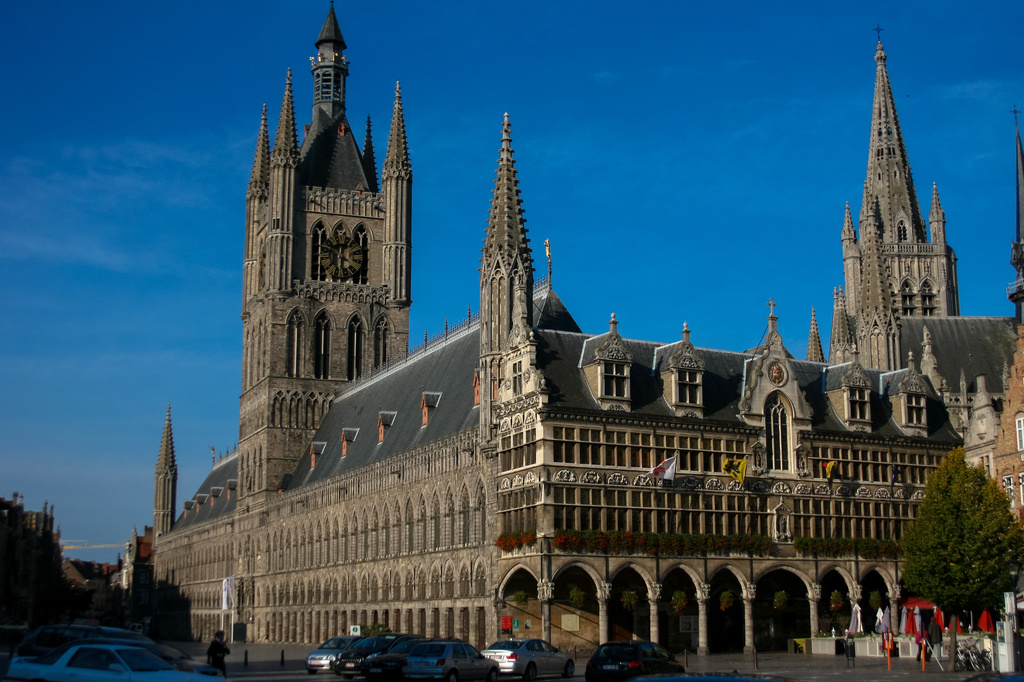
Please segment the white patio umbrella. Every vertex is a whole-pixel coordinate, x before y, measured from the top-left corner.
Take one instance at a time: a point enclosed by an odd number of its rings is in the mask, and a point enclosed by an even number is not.
[[[905,606],[902,607],[899,627],[899,634],[906,634],[907,628],[908,614],[908,610]]]
[[[862,632],[863,630],[861,614],[861,607],[856,603],[852,608],[850,626],[846,629],[849,633],[854,634]]]
[[[876,621],[875,632],[881,634],[890,632],[890,610],[888,606],[884,610],[879,608],[876,615]]]

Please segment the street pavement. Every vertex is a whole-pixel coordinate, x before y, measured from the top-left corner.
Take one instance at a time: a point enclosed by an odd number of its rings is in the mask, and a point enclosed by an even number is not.
[[[948,661],[944,672],[934,661],[927,663],[926,670],[922,672],[920,663],[910,659],[893,659],[891,669],[887,668],[886,660],[881,658],[859,658],[849,662],[842,656],[777,653],[761,653],[755,661],[741,654],[719,654],[702,657],[691,655],[684,660],[688,673],[732,673],[771,675],[807,682],[843,680],[847,682],[882,682],[929,678],[958,682],[974,678],[974,673],[952,672]],[[267,682],[294,680],[314,680],[305,670],[305,656],[316,647],[311,644],[251,644],[238,643],[229,645],[232,653],[227,657],[228,679]],[[171,642],[198,660],[205,661],[208,643],[190,642]],[[586,659],[582,657],[577,661],[575,681],[583,680]],[[8,655],[6,651],[0,657],[0,670],[7,670]],[[317,673],[322,680],[334,680],[332,673]],[[990,679],[1000,679],[995,673]]]

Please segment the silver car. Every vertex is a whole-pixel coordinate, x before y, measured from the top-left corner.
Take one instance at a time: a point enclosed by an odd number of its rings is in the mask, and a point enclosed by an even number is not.
[[[498,663],[501,674],[521,675],[525,680],[533,680],[539,675],[559,675],[570,679],[575,673],[575,664],[570,655],[560,651],[543,639],[519,639],[512,638],[495,642],[480,653]]]
[[[434,640],[419,644],[408,653],[403,671],[406,680],[419,679],[443,680],[447,682],[458,682],[462,680],[485,680],[489,682],[496,682],[498,678],[498,665],[493,661],[483,656],[472,646],[459,640]]]
[[[363,637],[356,636],[340,636],[331,638],[322,643],[317,650],[311,652],[307,655],[306,662],[307,671],[312,675],[321,670],[331,671],[333,662],[339,653],[350,648]]]

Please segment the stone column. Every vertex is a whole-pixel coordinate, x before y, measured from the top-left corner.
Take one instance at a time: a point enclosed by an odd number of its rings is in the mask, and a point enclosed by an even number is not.
[[[649,593],[650,615],[650,619],[649,640],[658,643],[660,639],[660,632],[658,614],[658,608],[662,587],[661,583],[656,583],[650,589]]]
[[[707,583],[701,582],[696,584],[696,597],[698,604],[698,647],[697,652],[699,656],[704,656],[709,654],[708,640],[708,625],[707,608],[711,590],[711,585]]]
[[[537,590],[540,604],[542,621],[541,626],[542,638],[550,643],[551,639],[551,601],[553,597],[553,584],[551,580],[539,580]]]
[[[901,588],[898,584],[892,587],[888,596],[890,605],[890,622],[889,624],[891,633],[895,636],[899,631],[899,622],[900,624],[898,602],[901,595]]]
[[[597,584],[597,596],[599,608],[599,621],[598,644],[609,640],[608,617],[608,600],[610,596],[612,587],[611,583],[603,582]]]
[[[816,583],[811,583],[808,593],[810,624],[810,635],[812,636],[819,632],[818,625],[818,606],[821,596],[822,585]]]
[[[754,633],[752,608],[756,593],[756,585],[751,582],[743,582],[741,585],[744,615],[744,632],[745,638],[744,653],[752,654],[755,650],[754,645]]]

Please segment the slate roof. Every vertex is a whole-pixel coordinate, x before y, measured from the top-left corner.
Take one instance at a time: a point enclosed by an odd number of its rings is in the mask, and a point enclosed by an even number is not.
[[[300,152],[300,175],[302,185],[351,190],[359,189],[370,190],[371,185],[365,174],[361,155],[352,127],[343,113],[333,119],[323,109],[315,109],[313,119],[303,141]],[[339,126],[344,130],[344,134],[339,134]]]
[[[902,319],[900,332],[902,353],[901,364],[906,367],[909,352],[913,352],[915,365],[920,372],[924,327],[928,328],[932,342],[932,353],[936,357],[938,371],[953,392],[959,391],[961,368],[967,381],[968,391],[976,391],[976,375],[985,374],[987,391],[998,393],[1006,392],[1003,382],[1004,364],[1011,364],[1016,347],[1016,324],[1013,317],[908,317]]]
[[[234,512],[237,500],[238,451],[236,450],[217,461],[206,478],[196,491],[196,495],[187,502],[195,502],[198,497],[205,496],[205,501],[201,504],[195,504],[191,509],[187,509],[178,517],[173,526],[174,530],[229,515]],[[220,495],[212,495],[211,490],[221,489]]]

